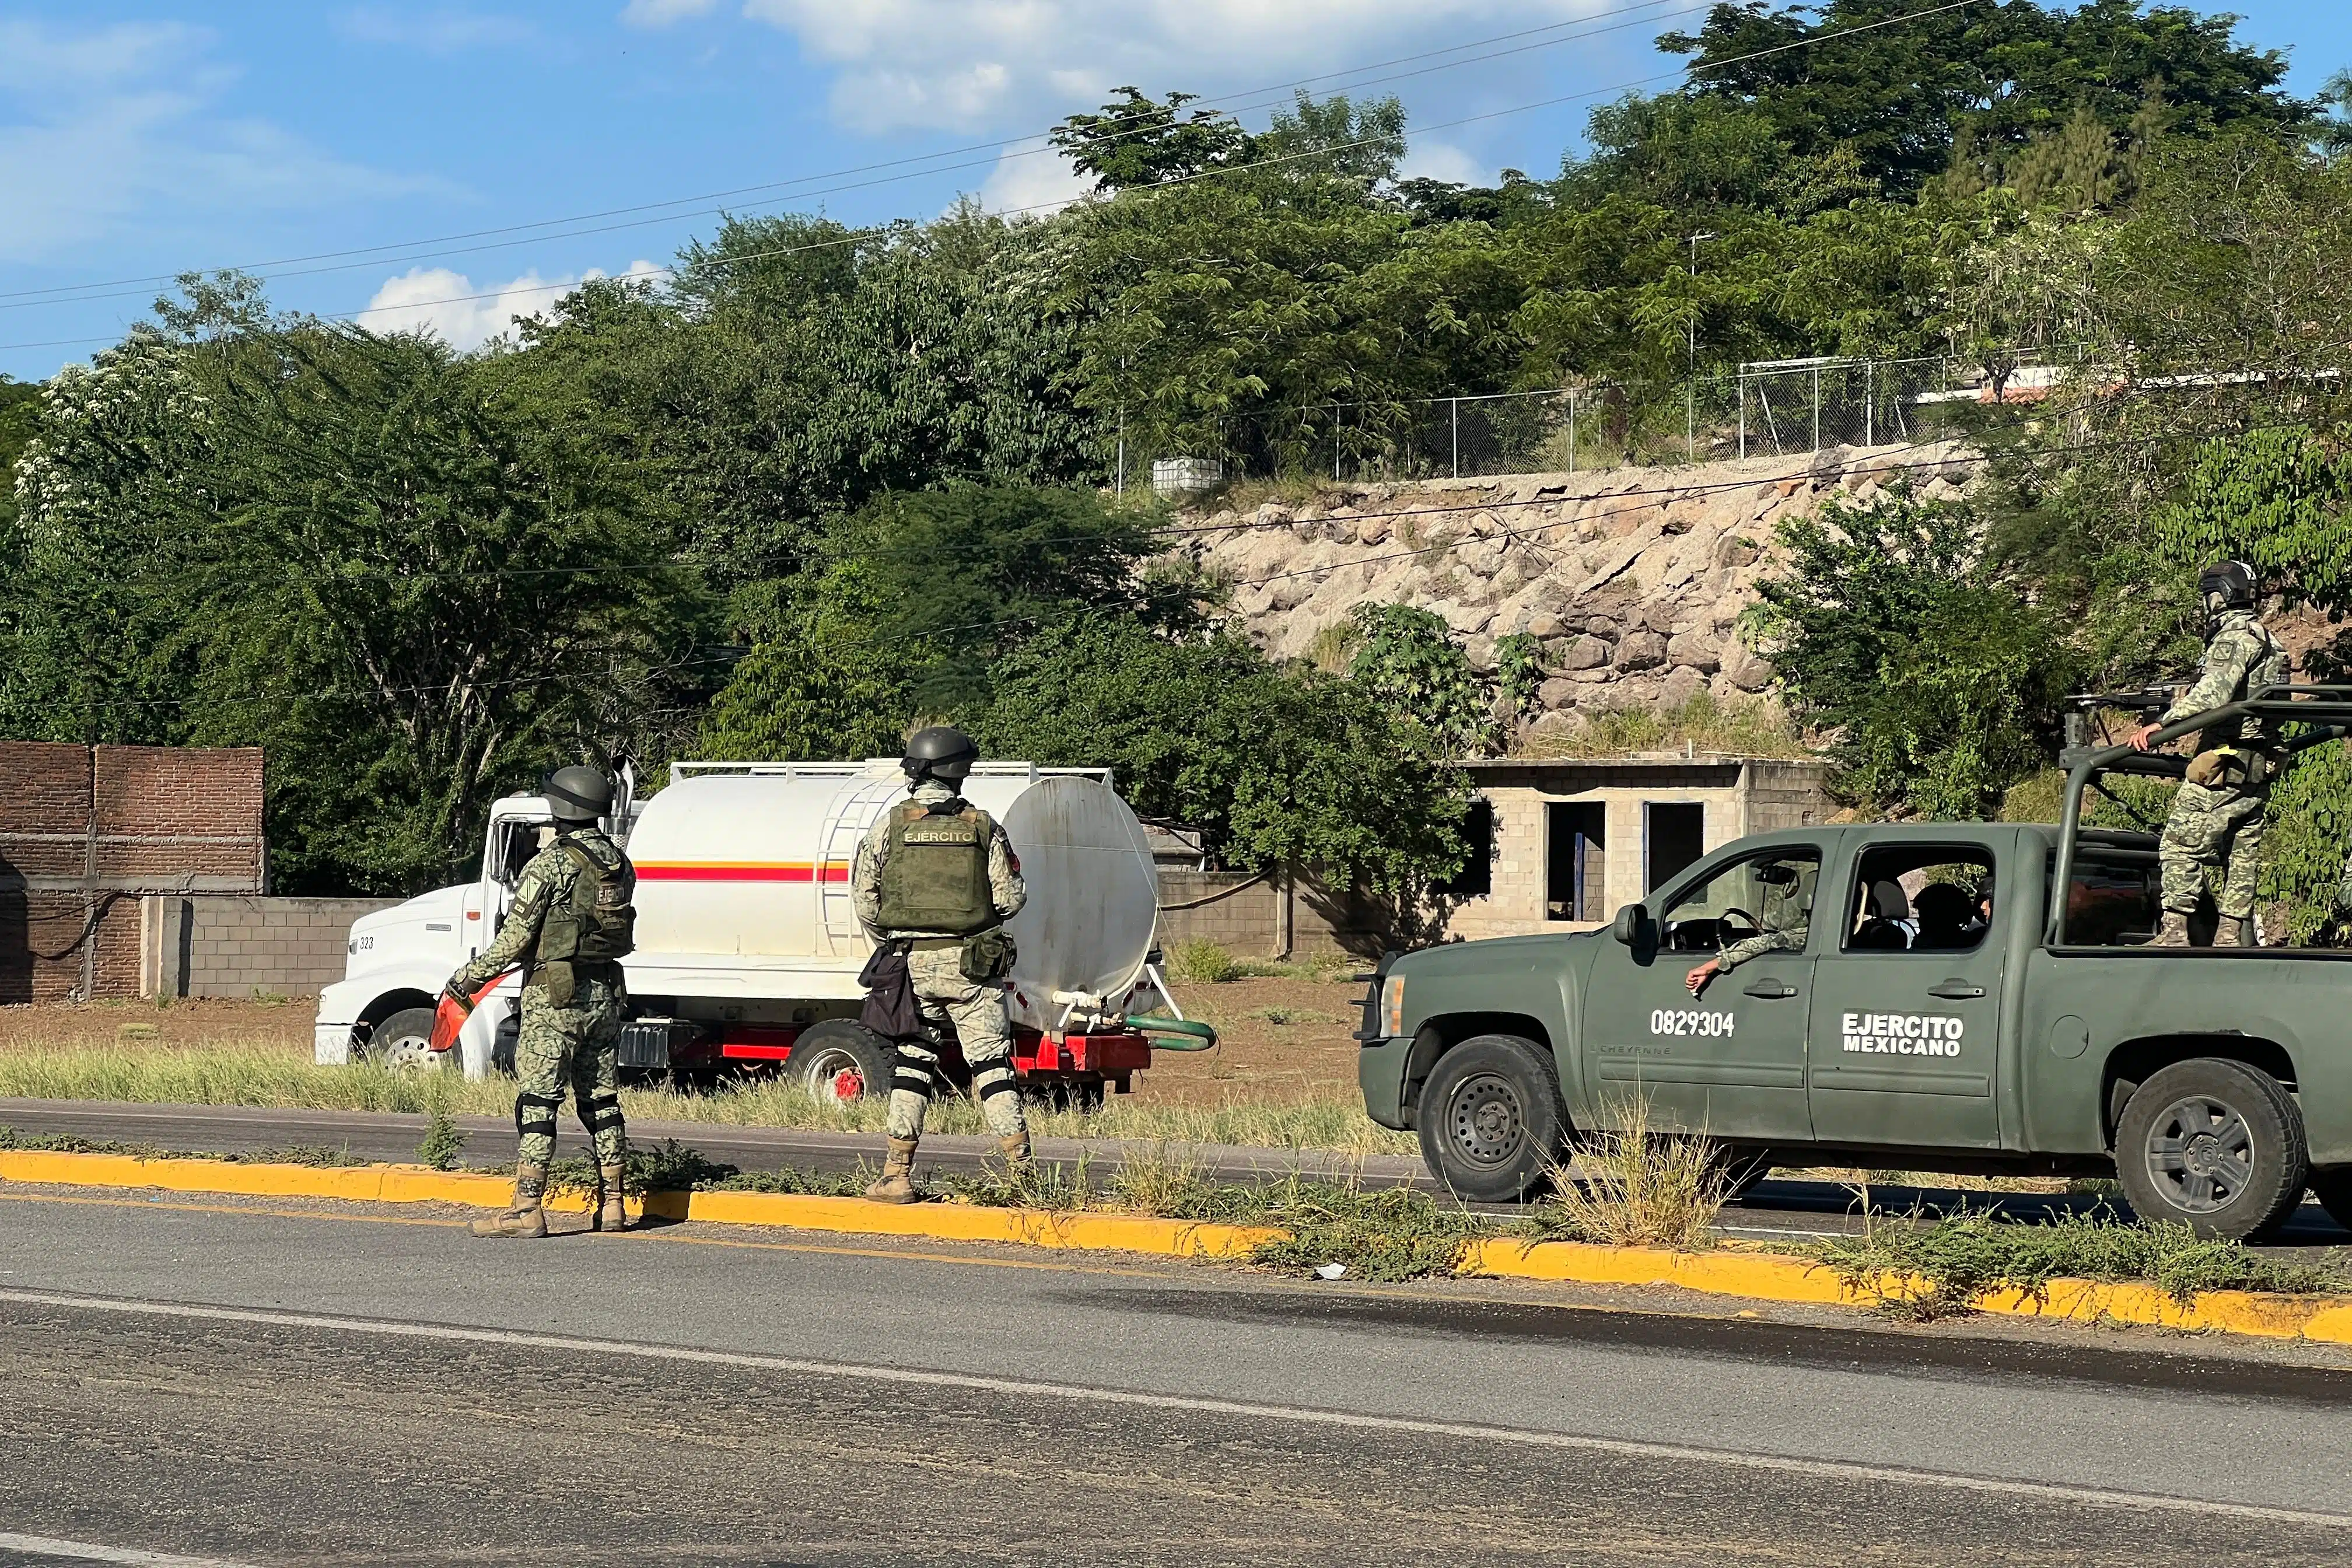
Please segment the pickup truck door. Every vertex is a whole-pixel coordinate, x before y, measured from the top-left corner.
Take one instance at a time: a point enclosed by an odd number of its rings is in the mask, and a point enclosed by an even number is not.
[[[1590,1087],[1604,1125],[1619,1121],[1618,1108],[1638,1097],[1649,1102],[1652,1126],[1744,1142],[1806,1139],[1811,1135],[1804,1078],[1806,1027],[1812,972],[1806,921],[1822,860],[1818,847],[1783,845],[1705,866],[1666,898],[1654,952],[1604,941],[1587,986],[1581,1032]],[[1716,977],[1696,999],[1686,989],[1685,975],[1727,944],[1769,930],[1780,944]]]
[[[1986,923],[1980,900],[1990,891],[1994,911],[2015,909],[2015,834],[1958,828],[1948,842],[1930,843],[1910,836],[1862,847],[1839,893],[1843,919],[1822,921],[1811,1004],[1809,1085],[1814,1135],[1828,1142],[1974,1149],[2000,1147],[1994,1087],[2006,943],[1999,933],[2000,917]]]

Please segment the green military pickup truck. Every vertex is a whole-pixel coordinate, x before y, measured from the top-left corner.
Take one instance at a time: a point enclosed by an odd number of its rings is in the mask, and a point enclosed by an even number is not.
[[[1459,942],[1384,960],[1365,1000],[1359,1078],[1373,1121],[1418,1132],[1429,1169],[1465,1199],[1510,1202],[1540,1191],[1582,1132],[1622,1124],[1628,1105],[1645,1100],[1651,1126],[1706,1135],[1723,1145],[1731,1179],[1743,1185],[1778,1164],[1840,1164],[2014,1174],[2114,1174],[2142,1217],[2185,1220],[2203,1235],[2243,1238],[2279,1226],[2311,1187],[2339,1223],[2352,1216],[2352,951],[2150,946],[2159,919],[2156,820],[2132,830],[2084,826],[2083,802],[2113,773],[2179,777],[2183,758],[2120,747],[2074,754],[2064,820],[2055,826],[1971,823],[1822,826],[1762,835],[1723,846],[1598,931]],[[2288,751],[2334,739],[2352,724],[2352,689],[2275,689],[2161,731],[2157,744],[2241,713],[2284,716]],[[1734,946],[1745,959],[1690,991],[1690,973]]]

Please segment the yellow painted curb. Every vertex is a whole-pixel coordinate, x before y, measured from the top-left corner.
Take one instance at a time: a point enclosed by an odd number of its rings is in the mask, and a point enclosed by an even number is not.
[[[1244,1256],[1279,1231],[1129,1215],[1055,1213],[936,1203],[895,1205],[846,1197],[722,1191],[664,1192],[649,1194],[647,1211],[665,1218],[953,1240],[1003,1242],[1079,1250],[1118,1250],[1190,1258],[1223,1258]],[[421,1166],[377,1165],[339,1168],[24,1151],[0,1151],[0,1180],[259,1196],[314,1197],[368,1202],[435,1202],[500,1209],[509,1201],[511,1184],[504,1177],[437,1172]],[[547,1206],[560,1211],[584,1212],[584,1194],[551,1194]]]
[[[1208,1258],[1234,1258],[1283,1235],[1282,1231],[1129,1215],[1055,1213],[954,1204],[883,1205],[858,1198],[724,1191],[665,1191],[649,1194],[646,1212],[669,1219]],[[395,1164],[336,1168],[0,1150],[0,1181],[237,1194],[504,1207],[511,1192],[507,1179]],[[1694,1253],[1573,1243],[1492,1239],[1470,1244],[1459,1272],[1475,1277],[1628,1286],[1670,1285],[1710,1294],[1798,1304],[1850,1305],[1864,1300],[1828,1269],[1802,1259],[1736,1248]],[[2108,1321],[2352,1344],[2352,1306],[2336,1298],[2310,1298],[2231,1291],[2207,1292],[2187,1309],[2152,1286],[2058,1279],[2038,1297],[2022,1291],[1989,1292],[1974,1304],[1988,1313],[2073,1321]],[[552,1208],[579,1213],[587,1200],[576,1192],[550,1199]]]

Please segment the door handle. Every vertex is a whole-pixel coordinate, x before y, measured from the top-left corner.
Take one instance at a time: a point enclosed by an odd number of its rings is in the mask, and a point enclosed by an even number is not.
[[[1798,994],[1797,988],[1779,980],[1767,978],[1758,980],[1744,988],[1744,994],[1763,999],[1785,999]]]
[[[1928,994],[1940,999],[1954,1000],[1978,999],[1985,995],[1984,987],[1951,978],[1928,988]]]

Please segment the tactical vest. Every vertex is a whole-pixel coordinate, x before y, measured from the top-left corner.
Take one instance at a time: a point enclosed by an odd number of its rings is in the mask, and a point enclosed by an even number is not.
[[[962,809],[939,813],[920,803],[909,802],[895,808],[887,821],[878,887],[879,923],[885,930],[969,935],[999,923],[989,868],[994,824],[985,813],[962,802],[946,803]]]
[[[575,961],[584,963],[616,961],[633,951],[635,912],[631,903],[635,876],[625,858],[619,867],[608,870],[578,844],[559,838],[558,847],[576,868],[569,898],[551,905],[542,921],[534,963],[540,964]]]

